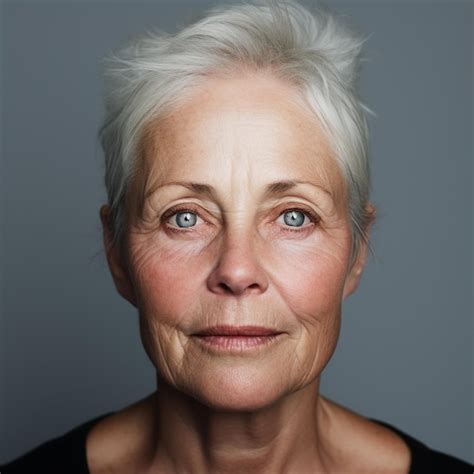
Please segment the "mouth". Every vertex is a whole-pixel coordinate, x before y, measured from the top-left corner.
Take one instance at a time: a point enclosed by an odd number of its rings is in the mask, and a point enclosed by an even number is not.
[[[284,332],[270,328],[255,326],[216,326],[206,328],[192,335],[202,344],[210,348],[222,351],[235,351],[240,352],[267,345],[276,340]]]
[[[257,326],[212,326],[204,329],[194,334],[194,336],[203,337],[221,336],[228,337],[262,337],[275,336],[282,333],[282,331],[278,331],[274,329]]]

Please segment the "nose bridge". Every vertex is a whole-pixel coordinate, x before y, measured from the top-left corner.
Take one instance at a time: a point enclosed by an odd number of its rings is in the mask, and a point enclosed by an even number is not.
[[[249,219],[246,223],[243,219],[230,219],[225,223],[221,245],[220,254],[220,258],[251,258],[253,259],[257,257],[254,253],[255,249],[256,239],[253,219]]]
[[[217,260],[208,280],[209,289],[214,292],[221,293],[231,293],[237,295],[247,292],[265,292],[267,285],[267,281],[264,270],[261,266],[259,261],[257,235],[253,218],[242,213],[236,212],[229,215],[225,223],[221,241],[219,246]]]

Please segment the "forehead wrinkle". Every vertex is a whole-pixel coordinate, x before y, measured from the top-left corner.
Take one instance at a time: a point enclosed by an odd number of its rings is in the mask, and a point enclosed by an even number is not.
[[[142,168],[146,176],[141,181],[147,188],[143,194],[147,197],[158,189],[162,185],[161,181],[168,176],[184,177],[180,170],[185,169],[186,162],[193,159],[188,157],[187,152],[197,153],[191,145],[198,130],[192,124],[191,129],[184,127],[185,132],[183,136],[183,120],[188,121],[192,119],[190,112],[201,116],[203,112],[200,108],[196,108],[191,100],[161,119],[149,124],[146,151],[143,157],[149,164]],[[309,183],[317,186],[336,203],[340,202],[344,193],[345,183],[340,180],[341,176],[334,158],[322,131],[318,120],[305,114],[303,117],[312,119],[307,121],[301,118],[289,129],[282,128],[284,132],[290,133],[286,140],[288,144],[300,143],[301,137],[293,135],[307,128],[310,122],[319,129],[319,133],[309,135],[306,132],[305,145],[301,144],[300,152],[287,150],[289,163],[293,163],[303,171],[303,175],[316,176],[320,184]],[[241,150],[238,142],[232,142],[233,153],[222,153],[223,158],[227,155],[230,170],[243,166],[246,170],[238,169],[247,175],[249,185],[252,180],[252,171],[247,160],[233,160]],[[217,190],[204,183],[196,183],[189,190],[217,201]],[[255,127],[256,123],[249,119],[245,106],[234,112],[234,124],[236,111],[238,125]],[[280,183],[272,190],[266,189],[264,193],[266,198],[291,190],[287,185],[285,190]],[[235,196],[234,190],[244,193],[241,182],[232,178],[230,182],[230,191],[226,195]],[[265,155],[254,160],[272,163],[273,151],[266,150]],[[265,108],[257,110],[249,108],[254,117],[269,114]],[[272,120],[280,120],[279,114],[271,109]],[[222,112],[226,109],[219,101],[215,112]],[[274,140],[268,143],[277,147],[276,153],[284,153]],[[287,108],[288,103],[282,101],[279,108]],[[299,108],[299,112],[308,112],[303,108]],[[190,133],[191,140],[184,139]],[[218,140],[215,144],[220,148],[221,144]],[[195,124],[202,120],[191,120]],[[262,132],[267,128],[264,123]],[[254,192],[252,187],[248,192]],[[215,101],[211,92],[210,97]],[[291,110],[293,117],[295,111]]]
[[[174,140],[170,143],[166,143],[169,134],[166,134],[165,142],[156,138],[165,131],[155,129],[155,136],[148,140],[144,160],[149,165],[144,167],[148,175],[145,179],[148,188],[145,193],[146,199],[161,187],[174,184],[183,186],[196,194],[205,196],[217,201],[217,190],[211,185],[184,179],[179,179],[163,182],[165,175],[175,175],[177,163],[185,164],[187,160],[186,148],[173,146]],[[318,183],[302,179],[282,179],[268,184],[263,191],[263,199],[280,195],[295,188],[296,184],[308,184],[318,188],[328,196],[333,202],[337,202],[337,189],[332,190],[331,182],[340,177],[335,174],[333,169],[336,165],[333,157],[328,156],[325,146],[301,150],[301,154],[293,152],[289,154],[287,159],[289,163],[298,163],[298,166],[304,165],[302,169],[303,175],[317,175],[320,182]],[[227,162],[229,169],[229,176],[234,178],[238,174],[232,169],[240,166],[246,169],[238,169],[245,174],[248,179],[248,183],[252,183],[252,171],[247,160],[234,160],[229,158]],[[271,156],[260,156],[261,165],[272,160]],[[233,156],[243,152],[239,148],[238,143],[233,143],[234,152]],[[231,187],[239,186],[238,182],[234,179],[230,179]],[[226,154],[222,152],[223,160]],[[234,195],[231,191],[229,194]]]
[[[299,185],[308,185],[316,189],[327,198],[331,208],[338,208],[345,203],[345,187],[340,185],[341,177],[334,174],[333,169],[329,170],[324,166],[317,166],[317,159],[308,168],[308,173],[311,175],[317,172],[318,182],[298,178],[277,180],[265,185],[260,195],[260,200],[264,201],[278,198],[291,191],[298,189]],[[144,174],[141,184],[146,189],[142,190],[143,204],[161,188],[174,185],[184,187],[197,196],[203,196],[217,203],[221,203],[218,190],[213,186],[207,183],[177,178],[170,181],[164,181],[167,169],[171,170],[169,163],[167,167],[163,161],[169,162],[168,158],[164,160],[158,159],[153,160],[155,166],[149,164],[143,168]],[[222,197],[236,197],[235,192],[246,194],[244,185],[239,189],[240,184],[235,179],[231,179],[230,185],[231,189],[223,192]],[[178,158],[178,152],[172,147],[166,151],[162,149],[160,155],[164,152],[167,157],[171,158],[171,162],[184,162],[179,159],[175,161],[174,157]],[[252,179],[251,170],[244,165],[245,167],[244,173],[249,179],[248,183],[251,184]],[[156,141],[153,150],[153,156],[158,151]],[[250,185],[247,193],[254,193],[254,188]],[[240,161],[235,162],[231,160],[231,166],[238,166]],[[333,185],[335,178],[339,185]],[[258,195],[258,189],[254,195]]]

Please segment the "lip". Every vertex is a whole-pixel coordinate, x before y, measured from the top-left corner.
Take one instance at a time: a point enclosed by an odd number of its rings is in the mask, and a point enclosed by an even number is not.
[[[212,326],[204,329],[192,335],[198,342],[209,350],[219,353],[223,352],[228,353],[241,354],[244,352],[251,353],[266,346],[270,346],[278,340],[283,332],[270,328],[255,326]]]
[[[237,326],[221,325],[219,326],[208,327],[192,335],[200,337],[209,336],[239,337],[256,337],[275,336],[283,332],[274,329],[258,326],[253,326],[249,325],[243,326]]]

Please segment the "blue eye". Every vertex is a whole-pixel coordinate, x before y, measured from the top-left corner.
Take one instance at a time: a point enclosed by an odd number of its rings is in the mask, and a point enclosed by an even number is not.
[[[279,217],[283,216],[285,226],[283,226],[283,231],[298,232],[308,230],[309,226],[303,226],[306,217],[310,223],[315,223],[319,222],[318,216],[312,212],[308,210],[296,208],[290,208],[281,213]],[[181,231],[194,227],[196,225],[199,214],[196,210],[188,208],[169,209],[164,215],[162,219],[166,222],[175,216],[176,224],[171,223],[170,230]]]
[[[197,220],[197,217],[195,213],[189,210],[185,210],[183,211],[179,211],[174,213],[178,227],[184,228],[191,227],[195,225]]]
[[[280,214],[280,217],[283,216],[284,224],[281,229],[285,232],[304,232],[308,231],[318,224],[320,220],[319,216],[313,211],[305,209],[297,208],[289,208]],[[306,217],[307,219],[308,217],[309,225],[303,225]]]
[[[168,222],[171,218],[176,217],[176,224],[170,223],[172,224],[168,229],[180,232],[178,231],[186,231],[183,229],[187,229],[195,226],[197,221],[198,213],[192,209],[188,208],[172,208],[164,213],[162,217],[162,222]]]
[[[290,210],[283,213],[285,223],[290,226],[295,227],[301,226],[304,222],[306,215],[305,213],[299,210]]]

